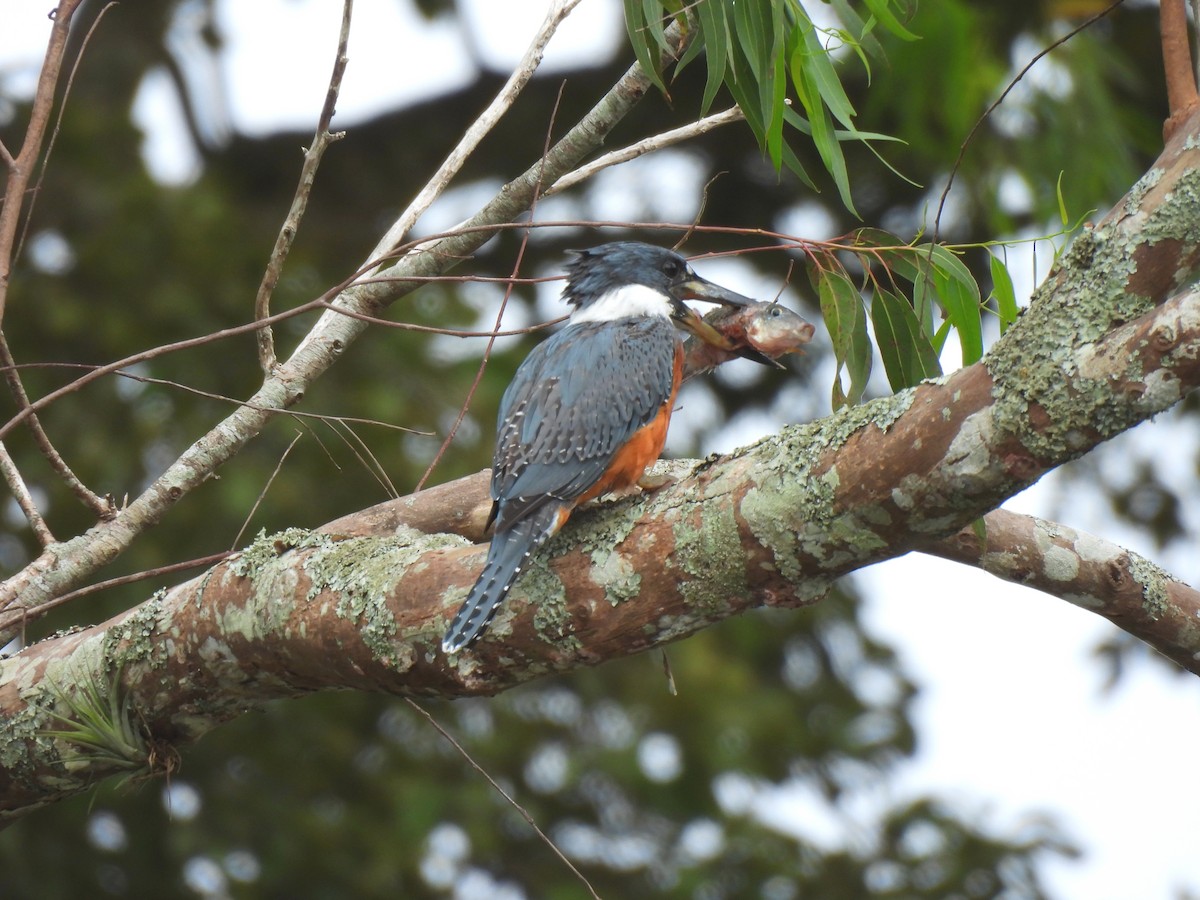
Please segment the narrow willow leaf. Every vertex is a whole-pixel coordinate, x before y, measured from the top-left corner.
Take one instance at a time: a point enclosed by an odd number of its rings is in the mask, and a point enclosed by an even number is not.
[[[726,80],[726,85],[740,109],[761,147],[766,148],[765,124],[762,118],[760,106],[757,101],[757,96],[750,93],[754,85],[754,78],[743,56],[735,52],[729,59],[732,77]]]
[[[782,147],[784,165],[804,184],[815,191],[817,187],[808,174],[799,158],[789,144],[785,141]]]
[[[854,37],[857,47],[867,54],[878,58],[883,55],[883,47],[872,33],[875,21],[865,22],[855,9],[849,4],[848,0],[830,0],[832,6],[839,19],[845,27]]]
[[[810,69],[810,55],[801,42],[796,47],[791,56],[790,66],[794,87],[807,115],[813,141],[827,169],[833,177],[843,203],[847,209],[857,216],[849,188],[849,178],[844,156],[834,130],[832,120],[817,88]]]
[[[939,355],[943,350],[949,334],[952,329],[952,323],[946,318],[933,335],[931,342]]]
[[[835,408],[846,403],[857,403],[865,389],[871,362],[871,347],[866,331],[866,319],[862,298],[854,284],[842,272],[826,272],[815,273],[823,317],[834,348],[836,367],[833,391]],[[841,373],[844,367],[850,377],[850,388],[847,393],[841,384]]]
[[[851,380],[850,390],[847,400],[854,405],[860,402],[868,385],[873,363],[874,354],[867,328],[867,316],[862,298],[855,290],[858,299],[851,335],[850,353],[847,360],[847,367]]]
[[[894,35],[905,40],[914,41],[920,39],[917,35],[905,28],[890,8],[893,0],[864,0],[866,6],[880,23],[884,27]]]
[[[707,67],[707,78],[702,103],[701,114],[706,115],[710,109],[716,95],[728,72],[732,37],[726,15],[726,4],[709,0],[703,0],[697,7],[701,33],[706,51]]]
[[[740,0],[734,6],[734,15],[735,29],[739,43],[750,69],[761,92],[770,90],[765,86],[771,70],[769,52],[771,43],[768,31],[767,16],[768,10],[764,10],[764,0]]]
[[[665,93],[666,88],[662,78],[660,63],[660,54],[657,46],[653,45],[648,24],[644,16],[644,6],[642,0],[623,0],[627,32],[637,60],[653,84]]]
[[[983,355],[981,307],[977,295],[973,295],[955,280],[939,275],[934,278],[946,318],[953,326],[958,334],[964,365],[970,365],[978,361]]]
[[[819,95],[834,117],[848,129],[852,129],[855,110],[844,90],[833,66],[831,56],[819,42],[815,28],[810,27],[802,34],[808,61],[807,68]]]
[[[913,386],[924,379],[941,374],[940,363],[927,335],[922,334],[913,308],[904,298],[890,291],[878,290],[871,305],[872,322],[878,347],[890,385],[894,391]]]
[[[775,169],[779,171],[782,165],[782,150],[784,142],[783,129],[787,82],[783,64],[781,59],[776,62],[770,84],[772,88],[770,112],[766,130],[768,155]]]
[[[935,273],[934,284],[945,315],[958,333],[964,365],[970,365],[979,360],[983,353],[982,330],[982,305],[978,286],[969,270],[955,254],[941,245],[932,245],[932,259]]]
[[[876,291],[871,308],[872,323],[877,345],[888,381],[893,391],[898,391],[912,384],[912,373],[907,367],[907,355],[900,347],[913,339],[911,331],[906,332],[905,323],[902,318],[884,297],[888,292]]]
[[[1019,313],[1019,309],[1015,296],[1015,291],[1011,276],[1002,260],[994,254],[989,254],[990,267],[993,286],[992,294],[996,300],[1001,334],[1005,333],[1007,329],[1016,319]]]
[[[653,40],[658,50],[666,49],[667,44],[663,22],[664,8],[665,4],[659,0],[642,0],[646,32]]]
[[[914,254],[911,259],[917,264],[913,282],[913,306],[923,334],[929,336],[939,354],[943,348],[945,337],[944,333],[940,338],[934,333],[933,318],[933,311],[936,305],[935,298],[934,276],[927,256],[922,254]]]

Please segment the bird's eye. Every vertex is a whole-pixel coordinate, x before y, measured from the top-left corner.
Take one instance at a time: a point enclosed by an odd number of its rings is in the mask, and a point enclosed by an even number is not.
[[[673,279],[679,276],[684,269],[679,262],[675,260],[668,260],[663,264],[662,271],[667,277]]]

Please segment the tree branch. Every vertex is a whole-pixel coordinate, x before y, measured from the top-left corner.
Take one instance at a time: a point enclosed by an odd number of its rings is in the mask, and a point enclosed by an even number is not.
[[[111,499],[101,498],[85,485],[56,450],[45,431],[37,414],[30,410],[24,420],[37,446],[52,468],[77,498],[99,519],[111,518],[116,512]],[[0,363],[18,409],[24,411],[30,407],[30,401],[20,377],[20,372],[11,353],[5,333],[0,330]]]
[[[710,115],[688,125],[670,130],[605,154],[576,170],[561,177],[543,192],[543,196],[550,196],[572,187],[592,177],[602,170],[695,138],[724,125],[739,121],[744,121],[745,117],[740,108],[735,106],[722,112]]]
[[[1169,116],[1164,125],[1164,138],[1169,139],[1177,128],[1200,106],[1200,95],[1197,91],[1195,72],[1192,65],[1185,0],[1163,0],[1160,4],[1160,30],[1169,111]]]
[[[68,37],[72,16],[82,0],[61,0],[52,16],[54,23],[34,97],[30,121],[20,151],[14,159],[6,152],[8,173],[0,216],[0,323],[3,319],[14,257],[14,245],[26,191],[37,161],[49,122]]]
[[[522,58],[498,94],[472,125],[410,205],[391,226],[372,251],[364,267],[368,272],[375,267],[375,261],[381,260],[394,252],[419,218],[442,193],[483,139],[510,108],[539,67],[546,47],[561,23],[581,0],[555,0]]]
[[[40,545],[45,547],[55,542],[55,538],[41,515],[27,487],[19,470],[4,444],[0,441],[0,473],[29,524]]]
[[[1198,672],[1194,648],[1200,645],[1200,591],[1175,579],[1147,559],[1102,538],[1056,523],[999,509],[985,515],[986,544],[982,543],[971,527],[923,548],[930,554],[980,568],[1003,580],[1031,587],[1095,613],[1158,649],[1183,668]]]
[[[352,15],[353,0],[344,0],[338,48],[324,103],[311,146],[305,152],[300,178],[288,213],[278,235],[257,293],[254,305],[255,319],[260,322],[270,316],[270,299],[281,275],[282,269],[303,218],[313,186],[317,169],[328,146],[344,136],[344,132],[330,133],[329,128],[335,109],[348,59],[347,51]],[[270,326],[263,326],[256,333],[260,365],[265,375],[269,375],[277,363],[274,346],[273,333]]]

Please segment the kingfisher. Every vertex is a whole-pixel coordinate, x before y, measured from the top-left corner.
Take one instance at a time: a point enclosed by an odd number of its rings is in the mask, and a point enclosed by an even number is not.
[[[578,504],[634,485],[662,451],[683,368],[684,352],[680,326],[707,343],[728,347],[728,341],[683,301],[700,300],[741,307],[754,301],[698,276],[684,257],[671,250],[640,242],[617,242],[582,251],[570,251],[564,299],[573,308],[567,325],[537,346],[521,364],[500,402],[491,480],[492,510],[487,524],[495,528],[484,569],[445,634],[441,649],[451,655],[473,643],[485,631],[531,555],[561,529]],[[751,358],[769,365],[773,362],[750,351]]]

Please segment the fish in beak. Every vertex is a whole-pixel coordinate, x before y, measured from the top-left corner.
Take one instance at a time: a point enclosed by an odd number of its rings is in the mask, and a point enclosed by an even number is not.
[[[738,355],[772,368],[781,368],[780,363],[750,347],[737,347],[724,335],[719,332],[696,311],[685,304],[684,300],[700,300],[732,307],[746,307],[756,302],[751,299],[707,280],[688,270],[683,279],[670,286],[670,293],[674,301],[674,317],[680,326],[705,343],[723,350],[736,350]]]

